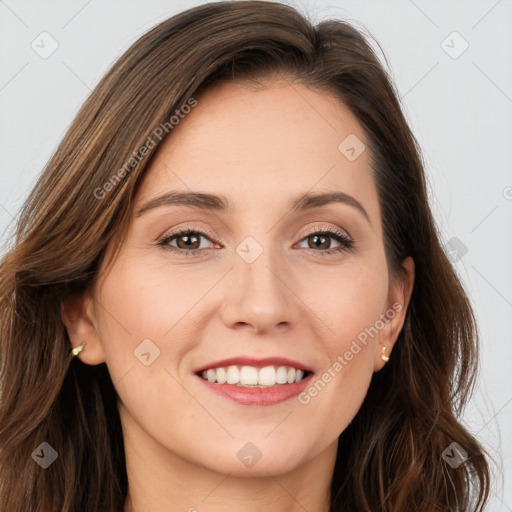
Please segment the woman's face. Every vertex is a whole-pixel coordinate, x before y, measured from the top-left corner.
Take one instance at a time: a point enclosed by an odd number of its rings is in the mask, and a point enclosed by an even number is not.
[[[137,194],[127,237],[110,271],[100,268],[100,279],[87,309],[95,330],[80,358],[88,364],[106,363],[121,401],[120,411],[126,437],[166,449],[167,455],[216,471],[244,475],[281,474],[324,454],[335,454],[337,438],[359,410],[374,372],[382,368],[381,349],[386,344],[388,355],[400,330],[412,284],[390,282],[384,249],[379,204],[363,130],[351,113],[334,97],[301,85],[275,81],[258,90],[248,90],[240,83],[218,84],[196,98],[199,104],[175,126],[149,166]],[[321,194],[338,194],[337,200],[311,199]],[[302,383],[287,383],[304,377],[291,369],[308,370]],[[246,387],[259,381],[264,387]],[[185,228],[189,234],[172,234]]]

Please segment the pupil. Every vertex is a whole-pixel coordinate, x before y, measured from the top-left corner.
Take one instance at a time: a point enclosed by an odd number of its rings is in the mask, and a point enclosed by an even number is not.
[[[313,235],[314,242],[313,242],[317,248],[320,247],[325,248],[329,248],[324,246],[328,245],[327,246],[330,244],[327,242],[328,238],[328,237],[324,235]],[[319,245],[317,245],[317,243],[320,239],[324,239],[324,240],[323,244],[321,241]]]
[[[194,235],[190,235],[186,234],[187,235],[181,235],[178,240],[184,240],[183,245],[184,243],[185,247],[190,248],[194,241],[197,243],[197,241],[198,237]],[[179,245],[181,245],[180,242]],[[192,247],[195,248],[197,247]]]

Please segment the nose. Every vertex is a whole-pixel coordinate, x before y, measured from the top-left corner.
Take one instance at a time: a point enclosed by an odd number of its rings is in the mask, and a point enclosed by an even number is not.
[[[269,250],[264,250],[255,261],[249,262],[235,254],[235,266],[229,274],[229,279],[225,284],[225,295],[223,303],[222,318],[225,325],[231,328],[246,328],[258,333],[265,333],[293,327],[299,317],[299,307],[300,302],[293,290],[293,285],[291,273],[285,270],[284,262],[277,261],[277,257]]]

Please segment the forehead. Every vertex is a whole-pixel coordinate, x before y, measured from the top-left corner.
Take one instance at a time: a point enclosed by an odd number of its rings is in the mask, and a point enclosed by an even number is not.
[[[378,200],[371,170],[364,131],[351,111],[332,95],[300,84],[276,81],[257,88],[248,88],[242,82],[217,83],[196,97],[197,104],[190,113],[184,116],[161,145],[145,175],[137,196],[137,204],[168,190],[190,190],[223,194],[230,200],[230,209],[239,210],[252,206],[259,207],[289,202],[289,198],[310,191],[338,190],[351,194],[364,203],[371,216],[378,216]],[[355,154],[346,151],[351,147],[355,148]]]

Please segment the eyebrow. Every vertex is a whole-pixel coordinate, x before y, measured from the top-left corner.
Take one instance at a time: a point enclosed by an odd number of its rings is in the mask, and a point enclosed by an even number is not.
[[[144,203],[137,213],[138,218],[149,211],[162,206],[176,205],[181,206],[189,206],[207,210],[220,211],[228,211],[229,202],[225,196],[191,191],[171,191],[154,198]],[[367,212],[360,202],[352,196],[343,192],[337,191],[322,193],[305,193],[300,195],[291,201],[289,208],[294,211],[303,211],[333,203],[340,203],[348,205],[355,208],[363,215],[371,226],[371,221]]]

